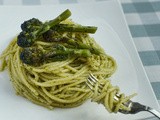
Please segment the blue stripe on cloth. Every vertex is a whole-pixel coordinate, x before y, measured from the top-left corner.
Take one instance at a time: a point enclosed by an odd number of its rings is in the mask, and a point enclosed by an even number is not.
[[[40,5],[41,1],[40,3],[40,0],[22,0],[22,4],[25,5]]]
[[[148,35],[151,36],[160,36],[160,24],[154,24],[150,25],[144,25]]]
[[[122,3],[122,6],[124,13],[136,13],[137,12],[133,4],[127,3]]]
[[[160,82],[151,82],[152,87],[158,100],[160,100]]]
[[[149,2],[142,2],[140,3],[133,3],[135,8],[137,9],[135,10],[139,13],[153,12],[154,12],[154,10],[151,3]]]
[[[160,24],[160,20],[155,12],[150,13],[140,14],[139,13],[139,17],[140,17],[143,24]]]
[[[160,51],[140,51],[142,52],[138,52],[142,61],[143,65],[146,66],[156,65],[160,65]]]
[[[142,37],[147,36],[147,34],[144,26],[142,25],[129,25],[129,28],[132,35],[132,37]]]
[[[152,5],[155,11],[160,11],[160,1],[154,1],[156,2],[152,2]]]
[[[78,1],[76,0],[60,0],[58,1],[62,4],[69,4],[74,3],[78,3]]]
[[[133,3],[122,3],[122,5],[124,13],[138,13],[136,12],[141,13],[146,13],[151,12],[160,11],[160,1],[152,2],[137,2],[133,1]]]
[[[149,25],[129,25],[130,31],[132,35],[132,37],[142,37],[151,36],[149,37],[156,36],[160,36],[160,24],[151,24]]]
[[[150,39],[155,50],[160,50],[160,36],[156,37],[150,37]]]

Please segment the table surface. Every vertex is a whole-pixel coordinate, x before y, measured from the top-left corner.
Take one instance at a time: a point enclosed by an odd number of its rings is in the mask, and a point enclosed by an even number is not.
[[[160,105],[160,54],[160,0],[120,0],[125,16],[127,22],[132,36],[137,49],[142,62],[147,74],[157,99]],[[106,0],[0,0],[0,6],[11,5],[20,5],[24,6],[35,5],[42,5],[61,4],[69,4],[76,3],[93,2],[108,1]],[[152,120],[156,120],[156,118],[152,118]]]

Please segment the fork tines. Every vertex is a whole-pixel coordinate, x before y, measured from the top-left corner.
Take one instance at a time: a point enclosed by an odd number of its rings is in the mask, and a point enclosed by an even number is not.
[[[89,88],[93,91],[96,84],[97,83],[99,82],[97,78],[92,74],[90,72],[88,79],[87,77],[87,82],[86,83]],[[101,85],[97,86],[101,89],[103,88]]]

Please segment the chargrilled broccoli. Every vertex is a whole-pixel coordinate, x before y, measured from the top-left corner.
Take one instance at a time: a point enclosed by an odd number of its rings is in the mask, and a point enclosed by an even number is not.
[[[95,33],[97,29],[97,27],[91,26],[84,26],[72,24],[62,24],[61,22],[67,19],[71,14],[71,12],[67,9],[57,17],[54,19],[43,23],[37,19],[33,18],[27,21],[25,21],[21,24],[21,28],[22,30],[19,34],[17,38],[17,45],[23,48],[20,54],[20,59],[21,59],[23,63],[31,65],[39,65],[43,63],[55,61],[61,61],[71,57],[88,57],[92,54],[100,54],[99,50],[95,48],[88,45],[86,45],[79,41],[74,40],[69,37],[65,36],[63,36],[64,32],[68,32],[68,33],[72,32],[89,33]],[[45,42],[52,42],[56,43],[57,41],[57,44],[48,48],[42,48],[35,45],[32,45],[38,40],[42,40]]]
[[[28,48],[24,48],[20,55],[20,59],[21,59],[23,63],[28,64],[29,64],[32,65],[30,64],[35,65],[33,64],[38,65],[40,62],[41,64],[44,60],[43,56],[43,52],[39,49],[35,47],[26,47]]]
[[[74,32],[89,33],[95,33],[97,29],[97,27],[91,26],[85,26],[70,24],[58,24],[56,25],[49,30],[43,34],[43,37],[46,42],[53,42],[53,41],[55,42],[65,40],[67,39],[60,34],[58,33],[65,32]]]
[[[22,31],[31,32],[35,31],[41,27],[43,23],[37,19],[36,18],[32,18],[32,19],[25,21],[21,24],[21,27]]]
[[[27,33],[28,32],[23,31],[21,32],[20,33],[17,38],[18,41],[17,42],[18,45],[22,47],[27,46],[25,47],[30,46],[33,44],[34,35],[33,37],[32,35]]]
[[[60,61],[65,60],[70,57],[89,57],[91,54],[89,50],[87,49],[82,49],[66,48],[65,46],[58,44],[57,44],[48,50],[42,50],[36,47],[28,47],[23,49],[20,55],[20,59],[21,59],[23,63],[31,65],[39,65],[45,62],[50,61]]]
[[[52,41],[57,42],[62,42],[63,44],[63,42],[67,44],[64,44],[68,47],[72,48],[81,49],[89,49],[91,53],[99,55],[101,53],[100,50],[94,47],[83,43],[77,40],[72,39],[58,35],[55,31],[51,30],[47,31],[43,36],[44,40],[47,42],[54,42]]]
[[[71,15],[71,12],[67,9],[57,17],[54,19],[48,22],[43,23],[37,19],[35,18],[29,19],[31,20],[24,21],[21,25],[22,32],[18,35],[17,44],[21,47],[28,47],[32,46],[33,43],[41,36],[42,36],[48,41],[46,42],[58,41],[62,39],[66,39],[61,36],[57,35],[57,32],[73,32],[90,33],[95,33],[97,29],[97,27],[91,26],[85,26],[70,24],[61,24],[59,23],[66,19]],[[51,33],[50,31],[52,31],[52,35]]]
[[[71,14],[71,13],[68,9],[66,10],[57,17],[54,19],[48,22],[46,22],[42,24],[39,20],[35,19],[34,18],[24,22],[21,26],[22,30],[22,32],[18,35],[17,39],[17,43],[19,46],[24,48],[25,47],[30,47],[37,39],[40,36],[47,31],[52,27],[58,24],[62,21],[68,18]]]

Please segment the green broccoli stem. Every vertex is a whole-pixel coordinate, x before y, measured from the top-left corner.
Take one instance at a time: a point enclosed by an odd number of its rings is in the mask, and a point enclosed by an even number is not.
[[[38,35],[41,35],[47,31],[51,28],[63,21],[70,17],[71,15],[71,11],[68,9],[63,12],[58,16],[54,19],[49,21],[50,22],[45,22],[39,30],[37,31]]]
[[[53,27],[51,28],[54,30],[60,32],[74,32],[89,33],[95,33],[97,29],[97,27],[93,26],[83,26],[79,25],[67,24],[58,24]]]
[[[70,45],[73,45],[74,48],[81,49],[86,49],[90,50],[90,52],[94,54],[98,55],[102,52],[100,50],[92,46],[90,46],[81,42],[71,39],[70,39],[66,42]]]
[[[74,49],[68,48],[64,51],[62,50],[58,50],[47,52],[46,52],[42,55],[46,58],[53,57],[59,55],[66,55],[73,56],[78,57],[76,56],[83,57],[87,57],[91,56],[91,54],[89,50],[85,49]]]
[[[52,50],[46,51],[45,50],[44,55],[47,59],[49,57],[53,57],[59,55],[65,55],[77,57],[87,57],[91,56],[91,54],[90,50],[86,49],[82,49],[72,48],[67,48],[64,46],[59,44]]]
[[[76,40],[70,39],[66,41],[67,44],[68,42],[68,44],[73,46],[74,48],[83,49],[90,49],[92,47],[88,45],[78,41]]]
[[[68,9],[66,10],[53,20],[52,20],[48,23],[50,27],[51,26],[52,27],[56,25],[57,24],[58,24],[62,21],[66,20],[67,18],[71,16],[71,11]]]

